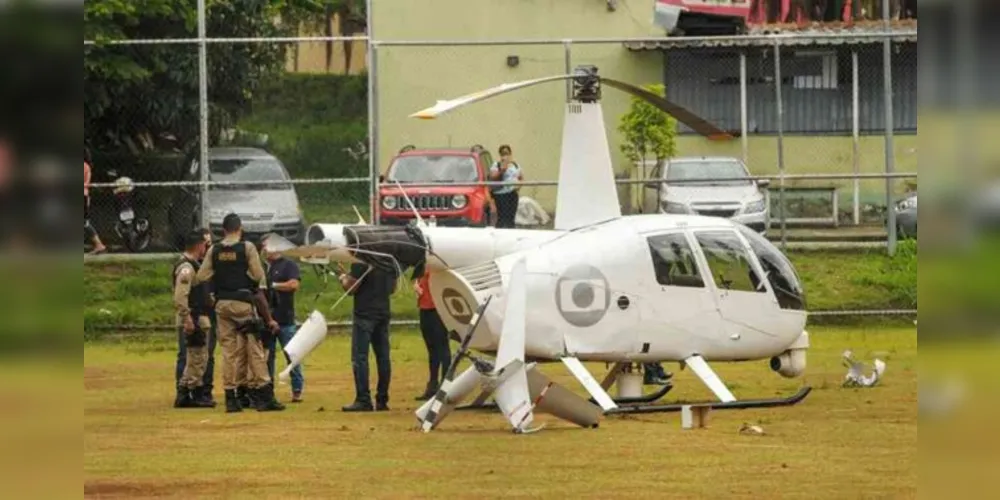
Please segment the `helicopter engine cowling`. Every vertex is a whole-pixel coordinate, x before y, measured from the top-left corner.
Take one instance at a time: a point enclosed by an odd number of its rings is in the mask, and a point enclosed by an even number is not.
[[[787,378],[794,378],[803,374],[806,368],[806,351],[809,347],[809,335],[807,331],[803,331],[799,337],[780,354],[771,358],[769,363],[772,370]]]
[[[772,370],[787,378],[794,378],[803,374],[806,367],[806,353],[805,349],[792,349],[770,359],[770,366]]]

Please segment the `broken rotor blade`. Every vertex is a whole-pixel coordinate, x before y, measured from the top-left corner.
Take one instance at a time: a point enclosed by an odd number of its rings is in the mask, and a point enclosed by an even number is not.
[[[429,119],[433,119],[443,114],[463,106],[477,102],[512,91],[547,82],[562,80],[572,78],[579,75],[558,75],[511,83],[507,83],[494,87],[469,94],[450,100],[439,100],[434,106],[416,112],[410,115],[411,118]]]
[[[706,120],[683,107],[645,89],[628,83],[603,77],[600,77],[600,81],[610,86],[629,93],[645,100],[702,135],[712,140],[730,140],[734,138],[731,134],[717,127]]]

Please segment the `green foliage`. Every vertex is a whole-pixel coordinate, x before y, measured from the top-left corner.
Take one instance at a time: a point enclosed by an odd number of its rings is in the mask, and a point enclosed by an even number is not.
[[[676,120],[661,110],[641,98],[632,96],[629,111],[621,117],[618,131],[623,134],[624,141],[621,145],[621,151],[629,161],[633,163],[642,162],[651,157],[659,162],[674,155],[676,151],[675,139],[676,131]],[[659,96],[665,96],[665,87],[661,84],[644,85],[645,89]]]
[[[196,144],[199,136],[198,67],[197,46],[193,44],[167,44],[112,46],[99,44],[84,48],[84,77],[85,143],[95,150],[139,152],[153,150],[187,151]],[[261,82],[280,71],[285,59],[286,44],[239,43],[208,45],[210,137],[216,138],[220,130],[230,127],[248,111],[249,103]],[[84,4],[84,37],[99,42],[116,39],[193,38],[197,36],[197,2],[169,0],[90,0]],[[316,0],[207,0],[206,31],[210,37],[271,37],[295,34],[297,27],[274,22],[281,16],[299,18],[322,12],[323,3]]]
[[[367,114],[367,85],[365,77],[357,76],[316,74],[286,74],[271,80],[260,89],[253,103],[253,112],[239,123],[242,130],[268,135],[267,148],[284,163],[294,178],[368,177],[368,161],[365,156],[351,153],[367,148],[368,135]],[[296,187],[302,203],[310,207],[318,207],[321,214],[326,215],[327,210],[321,208],[336,201],[361,203],[359,210],[367,211],[368,185],[363,183],[348,184],[302,185]]]
[[[894,307],[907,308],[917,308],[917,240],[906,240],[898,243],[896,253],[893,257],[885,256],[879,267],[873,268],[868,274],[854,278],[857,284],[868,287],[875,287],[882,290],[888,302]]]

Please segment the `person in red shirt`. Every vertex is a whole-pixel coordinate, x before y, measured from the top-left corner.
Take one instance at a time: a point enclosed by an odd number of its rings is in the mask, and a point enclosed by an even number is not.
[[[436,310],[429,288],[429,274],[425,273],[413,283],[417,294],[421,332],[428,352],[429,364],[429,378],[424,393],[416,398],[417,401],[426,401],[434,396],[448,371],[451,360],[451,355],[448,332]]]
[[[90,221],[89,212],[90,199],[89,192],[91,181],[91,167],[86,149],[84,152],[84,206],[84,229],[93,244],[91,254],[99,254],[106,251],[106,247],[101,240],[97,232],[93,227]]]

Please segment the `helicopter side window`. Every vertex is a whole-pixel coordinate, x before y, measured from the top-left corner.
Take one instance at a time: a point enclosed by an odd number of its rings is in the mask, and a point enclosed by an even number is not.
[[[652,236],[647,239],[652,257],[657,282],[661,285],[686,287],[703,288],[704,284],[699,272],[693,252],[684,234],[679,233]]]
[[[766,293],[766,289],[754,270],[750,262],[750,258],[736,233],[729,231],[707,231],[695,233],[696,238],[703,251],[710,270],[718,288],[724,290]]]

